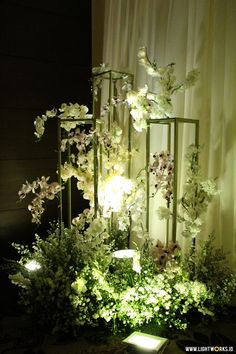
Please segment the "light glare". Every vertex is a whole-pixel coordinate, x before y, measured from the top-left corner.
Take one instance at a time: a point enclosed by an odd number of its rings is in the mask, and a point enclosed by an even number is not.
[[[25,264],[25,266],[26,268],[31,271],[37,270],[41,268],[41,266],[37,261],[33,260],[30,261]]]
[[[125,343],[139,347],[145,349],[153,351],[158,352],[161,347],[168,341],[167,338],[159,337],[151,335],[145,333],[137,332],[133,332],[131,335],[124,340],[122,341]]]
[[[132,249],[124,249],[122,250],[114,251],[113,253],[113,257],[116,258],[122,259],[123,258],[133,258],[137,252],[136,250]]]
[[[103,210],[103,216],[105,217],[109,217],[111,212],[119,212],[121,209],[124,195],[130,193],[132,189],[133,185],[132,181],[122,176],[117,175],[113,175],[115,176],[108,177],[108,179],[103,182],[99,188],[99,196],[98,194],[99,204],[102,206]]]
[[[140,347],[148,349],[154,349],[156,348],[159,343],[160,345],[160,340],[151,338],[138,335],[135,335],[130,342],[131,343],[138,345]]]

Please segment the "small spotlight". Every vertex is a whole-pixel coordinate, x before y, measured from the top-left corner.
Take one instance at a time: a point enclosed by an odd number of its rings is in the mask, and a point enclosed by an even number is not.
[[[126,258],[134,258],[134,257],[137,253],[138,252],[134,249],[124,249],[122,250],[114,251],[113,253],[113,257],[116,258],[121,258],[119,259]]]
[[[41,266],[37,261],[33,260],[30,261],[25,264],[25,266],[26,268],[31,271],[37,270],[41,268]]]
[[[139,352],[140,354],[140,350],[143,349],[144,353],[148,353],[152,352],[153,353],[157,353],[167,345],[169,339],[165,338],[151,335],[144,333],[138,332],[134,332],[129,336],[122,341],[127,344],[129,345],[127,346],[135,347]]]

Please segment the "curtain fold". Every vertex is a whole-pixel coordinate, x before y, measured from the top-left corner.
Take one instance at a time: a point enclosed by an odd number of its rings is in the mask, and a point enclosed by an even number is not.
[[[145,74],[145,70],[138,65],[137,54],[139,46],[146,46],[151,59],[156,58],[161,66],[172,62],[176,62],[176,75],[179,80],[183,79],[188,71],[196,66],[200,71],[200,79],[196,86],[182,94],[177,94],[174,98],[174,116],[180,116],[188,118],[196,118],[200,120],[200,143],[204,145],[201,161],[205,177],[217,177],[218,186],[221,191],[210,207],[207,216],[205,229],[201,237],[206,237],[210,232],[215,231],[217,244],[231,252],[231,263],[236,267],[236,209],[234,201],[236,197],[236,92],[235,86],[236,82],[236,1],[230,0],[105,0],[105,20],[103,62],[109,63],[110,68],[129,71],[135,75],[135,88],[141,87],[146,83],[153,89],[152,80]],[[183,148],[180,156],[184,157],[184,148],[190,141],[188,129],[185,129],[182,139]],[[157,139],[163,139],[163,131]],[[184,177],[184,166],[180,173]]]

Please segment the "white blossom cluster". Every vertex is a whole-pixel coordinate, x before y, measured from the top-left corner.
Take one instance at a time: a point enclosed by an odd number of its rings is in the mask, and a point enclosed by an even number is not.
[[[183,223],[184,227],[182,233],[183,237],[188,237],[195,238],[201,232],[203,224],[203,218],[209,204],[212,201],[213,197],[219,193],[215,180],[210,178],[205,180],[201,175],[201,170],[198,161],[200,147],[191,144],[187,149],[185,159],[186,157],[186,180],[184,186],[183,196],[178,201],[179,206],[178,210],[177,219],[178,222]],[[159,207],[157,212],[160,219],[169,219],[172,215],[170,208]]]
[[[77,103],[73,104],[71,103],[67,104],[62,102],[60,109],[53,108],[52,110],[47,110],[46,113],[41,116],[37,116],[34,122],[35,130],[35,136],[39,139],[41,139],[44,133],[45,129],[45,124],[47,120],[54,117],[58,117],[61,121],[61,127],[65,129],[68,133],[70,130],[75,128],[79,124],[79,120],[85,120],[92,117],[92,115],[88,114],[88,107],[84,105],[80,105]]]
[[[22,200],[30,193],[37,195],[28,206],[28,208],[32,215],[32,222],[39,224],[42,215],[45,209],[44,207],[45,199],[53,200],[58,193],[63,189],[57,182],[48,183],[49,177],[41,176],[43,177],[39,178],[31,183],[27,181],[22,186],[18,193],[20,200]]]
[[[148,75],[152,76],[155,80],[155,83],[157,88],[157,92],[151,92],[147,85],[137,91],[131,90],[127,93],[127,100],[128,104],[131,108],[131,115],[133,118],[133,124],[136,130],[140,132],[147,127],[147,120],[157,118],[167,118],[171,116],[173,110],[172,99],[172,95],[179,91],[192,87],[197,81],[199,74],[199,70],[194,69],[188,73],[184,81],[180,83],[176,81],[176,77],[174,74],[175,63],[171,63],[165,66],[159,66],[155,60],[151,62],[147,54],[147,50],[145,47],[141,47],[138,52],[139,63],[144,67]]]

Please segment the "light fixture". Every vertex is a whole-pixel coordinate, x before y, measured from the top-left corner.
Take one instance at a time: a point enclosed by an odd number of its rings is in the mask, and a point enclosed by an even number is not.
[[[134,257],[137,253],[138,252],[134,249],[121,249],[123,250],[118,250],[113,252],[113,257],[116,258],[122,259],[123,258],[134,258]]]
[[[25,264],[25,268],[26,268],[31,271],[33,271],[37,270],[41,268],[41,266],[37,261],[33,260],[30,261]]]
[[[124,196],[130,194],[133,187],[133,184],[131,180],[119,175],[113,175],[107,177],[99,186],[98,198],[99,204],[102,208],[102,213],[104,217],[109,217],[112,212],[119,212],[121,209]]]
[[[137,332],[133,332],[132,334],[123,340],[123,342],[127,344],[133,348],[137,349],[138,353],[148,353],[152,352],[153,353],[157,353],[167,345],[168,341],[168,339],[162,337],[150,335],[145,333]],[[144,351],[140,352],[141,348]]]
[[[123,259],[128,258],[132,258],[133,262],[133,263],[132,267],[135,272],[139,273],[141,272],[140,257],[140,252],[134,249],[121,249],[123,250],[118,250],[113,252],[113,256],[114,258]]]

